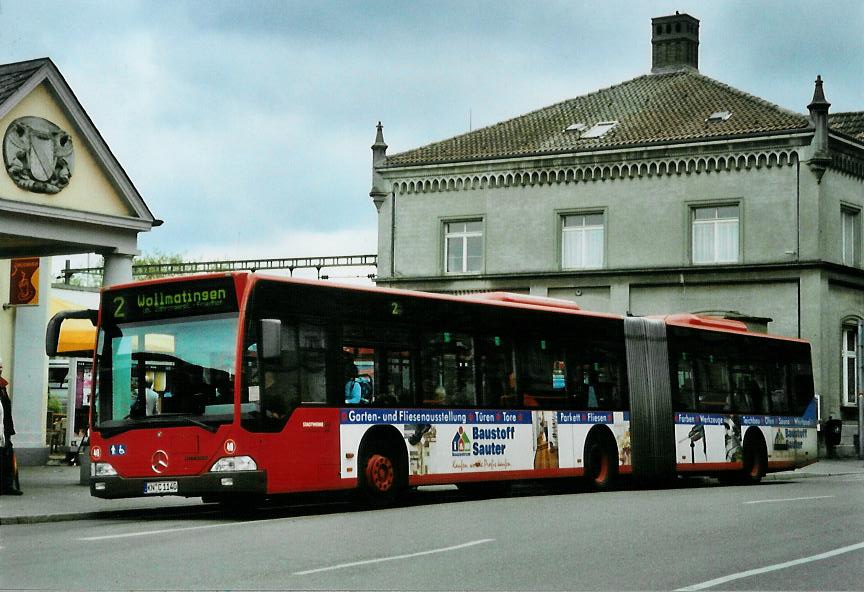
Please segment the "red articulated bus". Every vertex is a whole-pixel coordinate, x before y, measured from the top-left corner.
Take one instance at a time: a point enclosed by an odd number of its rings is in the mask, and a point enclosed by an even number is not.
[[[354,287],[244,273],[230,273],[149,281],[113,287],[102,292],[94,366],[95,389],[91,409],[91,494],[103,498],[175,495],[230,502],[294,492],[357,489],[373,504],[390,504],[408,487],[450,483],[476,493],[520,479],[582,477],[597,489],[610,488],[621,473],[655,481],[693,472],[738,482],[758,482],[766,472],[796,468],[816,461],[816,418],[809,344],[803,341],[750,332],[739,322],[688,315],[649,318],[590,313],[569,302],[500,293],[461,297],[398,290]]]

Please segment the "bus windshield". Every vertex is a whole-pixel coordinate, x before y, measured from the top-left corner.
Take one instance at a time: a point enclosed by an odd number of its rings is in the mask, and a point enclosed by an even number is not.
[[[100,331],[96,362],[98,378],[93,415],[93,427],[103,432],[116,433],[137,427],[151,427],[155,425],[197,425],[206,429],[232,420],[233,411],[234,371],[238,313],[232,312],[217,314],[104,325]]]

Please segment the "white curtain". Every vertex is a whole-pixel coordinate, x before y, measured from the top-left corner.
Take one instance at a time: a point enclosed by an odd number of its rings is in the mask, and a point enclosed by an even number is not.
[[[693,225],[693,263],[725,263],[738,261],[738,220],[712,220],[710,221],[695,221]]]
[[[694,222],[693,227],[693,263],[710,263],[714,262],[714,241],[715,229],[713,223],[698,222]]]
[[[562,235],[562,267],[571,269],[582,268],[595,268],[603,266],[603,251],[604,239],[602,226],[595,227],[565,228]]]
[[[717,252],[716,262],[737,262],[738,258],[738,220],[722,220],[717,222],[716,236]]]

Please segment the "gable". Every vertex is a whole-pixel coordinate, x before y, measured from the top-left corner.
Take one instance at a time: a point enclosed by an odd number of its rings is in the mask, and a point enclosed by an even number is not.
[[[134,209],[115,187],[107,175],[105,166],[94,153],[90,144],[45,82],[34,88],[0,119],[0,132],[5,136],[11,124],[20,118],[35,117],[51,122],[70,136],[73,150],[73,165],[68,184],[57,193],[41,193],[23,189],[16,184],[4,166],[0,174],[0,196],[10,200],[89,213],[126,217],[138,217]]]

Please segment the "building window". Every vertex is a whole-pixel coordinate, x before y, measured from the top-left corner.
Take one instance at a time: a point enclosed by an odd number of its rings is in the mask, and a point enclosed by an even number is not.
[[[859,212],[856,210],[844,208],[841,212],[842,265],[853,266],[857,265],[858,261]]]
[[[847,405],[857,405],[858,379],[856,370],[857,364],[857,357],[858,325],[847,324],[843,326],[842,333],[842,368],[843,380],[843,403]]]
[[[469,273],[482,271],[483,259],[483,239],[482,220],[471,220],[467,221],[449,222],[444,224],[445,268],[447,273]]]
[[[566,269],[576,269],[599,268],[604,265],[604,217],[602,213],[587,213],[562,216],[562,267]]]
[[[739,259],[739,207],[735,205],[693,208],[692,225],[692,256],[694,264],[708,264],[737,263]]]

